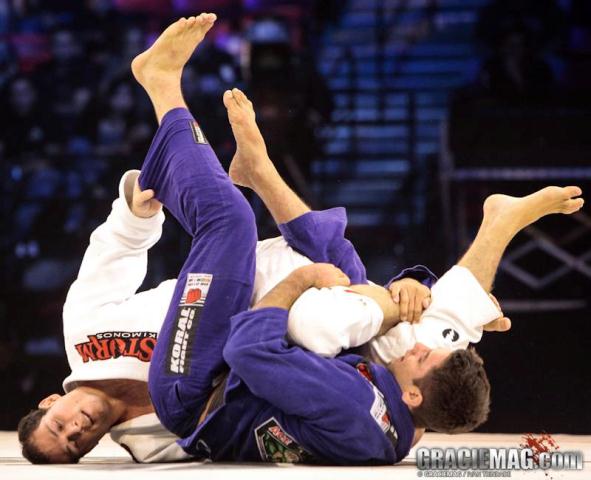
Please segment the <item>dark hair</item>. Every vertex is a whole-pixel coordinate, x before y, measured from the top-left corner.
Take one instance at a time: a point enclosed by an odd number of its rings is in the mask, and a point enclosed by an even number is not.
[[[415,381],[423,396],[423,402],[412,411],[416,426],[426,428],[443,433],[463,433],[471,431],[486,421],[490,410],[490,384],[483,366],[483,359],[472,349],[455,351],[448,357],[442,365],[434,369],[422,378]]]
[[[22,448],[22,455],[33,464],[47,464],[51,463],[50,458],[36,446],[32,439],[32,435],[37,429],[43,416],[47,413],[47,409],[40,408],[32,410],[25,416],[21,419],[18,425],[18,438]]]

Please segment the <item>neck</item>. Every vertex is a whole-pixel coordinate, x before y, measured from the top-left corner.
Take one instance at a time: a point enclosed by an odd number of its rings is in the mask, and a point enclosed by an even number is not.
[[[117,379],[113,380],[107,380],[84,382],[79,385],[99,391],[110,405],[110,410],[113,414],[113,421],[112,425],[116,425],[142,415],[155,412],[151,403],[146,382],[122,379]]]

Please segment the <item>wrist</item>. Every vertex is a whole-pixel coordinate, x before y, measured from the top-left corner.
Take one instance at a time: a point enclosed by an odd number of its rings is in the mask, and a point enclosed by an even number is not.
[[[316,277],[315,272],[314,265],[303,266],[305,267],[300,267],[292,272],[288,277],[297,285],[299,289],[303,291],[314,286],[316,281]]]

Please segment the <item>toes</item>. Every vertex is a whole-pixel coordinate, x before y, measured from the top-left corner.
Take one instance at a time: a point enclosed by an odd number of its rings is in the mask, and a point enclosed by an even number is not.
[[[197,19],[197,24],[202,27],[211,28],[211,27],[215,21],[216,21],[217,17],[215,14],[209,13],[201,13],[200,15],[196,17]]]
[[[235,97],[234,96],[232,91],[228,90],[226,90],[223,95],[223,102],[226,108],[229,109],[237,106],[237,102]]]
[[[569,198],[577,197],[581,195],[582,194],[582,190],[580,187],[576,186],[567,186],[569,187],[564,187],[564,191],[568,197]]]
[[[235,99],[238,105],[243,106],[246,100],[246,97],[242,91],[237,88],[233,88],[232,91],[233,96]]]
[[[584,203],[584,199],[580,198],[576,199],[572,199],[567,201],[564,208],[564,212],[568,214],[574,213],[581,209],[583,207]]]
[[[244,106],[252,108],[252,103],[248,98],[240,89],[236,88],[235,87],[232,91],[232,92],[235,98],[236,98],[239,105],[244,107]]]
[[[216,14],[212,13],[205,13],[201,15],[203,15],[206,22],[211,23],[215,22],[217,18]]]

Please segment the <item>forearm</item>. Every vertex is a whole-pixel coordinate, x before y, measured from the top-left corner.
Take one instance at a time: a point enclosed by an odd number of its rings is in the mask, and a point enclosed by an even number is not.
[[[383,287],[375,285],[353,285],[347,288],[355,292],[368,297],[374,300],[378,304],[382,311],[384,316],[382,324],[377,334],[378,336],[382,335],[398,324],[400,321],[400,315],[399,306],[393,302],[390,293]]]
[[[309,288],[312,287],[314,282],[312,277],[306,274],[306,270],[301,268],[296,270],[278,284],[257,303],[253,308],[253,310],[270,307],[275,307],[289,310],[297,299]]]

